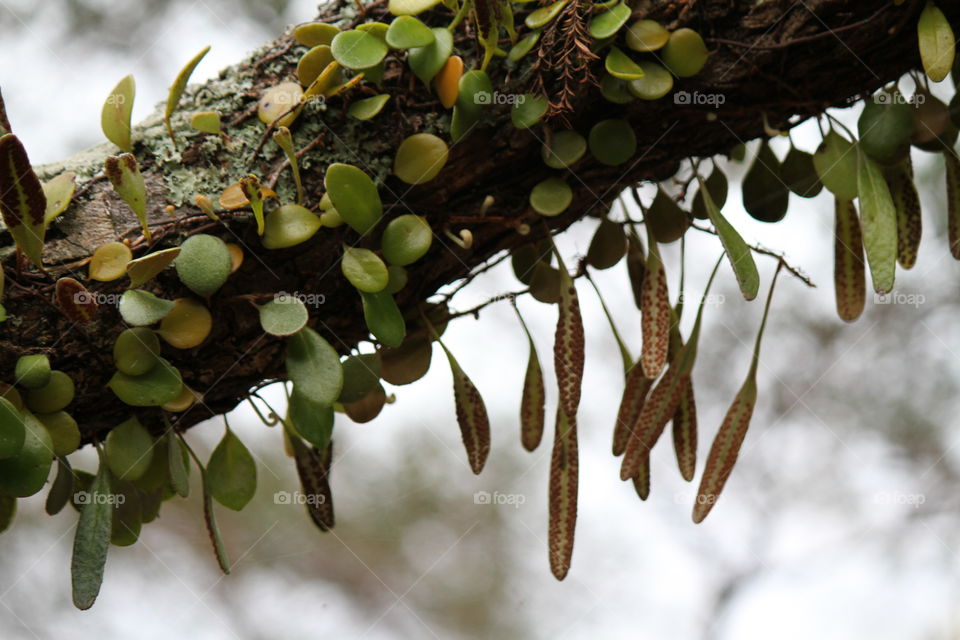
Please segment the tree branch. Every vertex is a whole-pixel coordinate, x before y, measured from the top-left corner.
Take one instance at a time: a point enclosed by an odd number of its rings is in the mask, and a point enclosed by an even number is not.
[[[397,296],[401,308],[410,311],[444,285],[462,279],[498,253],[562,230],[583,217],[601,215],[624,188],[641,181],[669,179],[685,159],[726,153],[738,143],[763,135],[762,112],[774,126],[786,129],[831,107],[844,107],[920,64],[913,27],[921,3],[859,2],[832,0],[756,3],[751,0],[688,0],[650,3],[634,12],[673,27],[691,25],[717,46],[703,72],[677,83],[676,90],[723,95],[722,105],[675,104],[670,97],[654,102],[636,101],[624,107],[607,103],[594,91],[581,92],[566,119],[581,133],[603,117],[626,117],[634,125],[640,150],[627,166],[607,167],[586,156],[570,173],[575,198],[567,212],[554,218],[540,218],[528,206],[529,189],[552,173],[539,159],[547,127],[522,132],[510,127],[508,109],[495,110],[494,119],[451,148],[449,162],[435,181],[411,188],[390,175],[393,154],[404,137],[426,130],[448,139],[449,114],[399,60],[389,60],[382,90],[393,96],[382,114],[363,124],[346,116],[351,93],[322,105],[309,104],[293,129],[297,149],[311,146],[300,158],[308,207],[316,205],[322,194],[325,167],[335,161],[352,163],[378,176],[387,216],[410,212],[425,216],[437,233],[431,253],[409,268],[409,285]],[[253,113],[262,90],[291,77],[302,48],[285,35],[210,82],[189,88],[174,119],[181,150],[173,149],[156,114],[135,129],[135,152],[148,185],[149,219],[157,232],[151,250],[179,244],[190,233],[214,233],[245,248],[246,262],[210,303],[215,325],[209,340],[195,349],[180,352],[164,345],[164,356],[180,369],[187,385],[204,394],[204,402],[178,416],[179,430],[231,409],[262,381],[283,378],[284,341],[265,335],[246,296],[268,295],[279,291],[323,294],[324,304],[311,309],[311,323],[343,354],[368,338],[357,292],[340,277],[338,263],[341,243],[377,248],[380,229],[362,238],[347,228],[323,229],[311,241],[286,250],[263,250],[247,212],[235,212],[214,224],[191,204],[199,192],[215,199],[222,189],[249,172],[248,161],[265,131]],[[85,277],[78,266],[97,246],[121,238],[131,239],[137,256],[147,251],[135,218],[101,177],[104,158],[117,150],[106,142],[66,161],[40,168],[42,180],[68,169],[79,173],[78,195],[68,211],[48,233],[45,259],[50,275],[17,270],[11,247],[0,248],[9,285],[4,303],[11,318],[0,326],[0,380],[10,380],[16,358],[25,353],[45,353],[77,383],[77,397],[69,409],[81,426],[85,442],[100,437],[134,412],[159,431],[157,412],[130,410],[104,386],[113,372],[112,343],[123,326],[116,309],[104,304],[97,322],[85,325],[70,324],[51,301],[56,276]],[[233,145],[229,148],[216,136],[188,136],[187,114],[203,110],[219,110]],[[495,198],[484,223],[467,223],[475,239],[470,251],[450,244],[440,232],[450,223],[474,216],[487,196]],[[284,169],[282,152],[270,140],[256,156],[252,170],[262,177]],[[498,91],[522,93],[530,84],[525,65],[505,74],[493,72]],[[163,273],[146,287],[166,299],[188,295],[172,273]],[[352,3],[322,7],[324,21],[348,23],[359,21]],[[127,284],[123,281],[87,284],[97,296],[119,296]],[[292,181],[281,176],[276,185],[282,201],[293,201]],[[457,49],[469,67],[477,58],[472,42],[460,42]],[[960,6],[942,3],[950,22],[960,28]],[[450,16],[441,8],[425,18],[433,26],[444,25]],[[384,16],[383,2],[366,5],[367,19]],[[515,231],[521,221],[531,226],[529,236]],[[172,204],[174,220],[163,210]]]

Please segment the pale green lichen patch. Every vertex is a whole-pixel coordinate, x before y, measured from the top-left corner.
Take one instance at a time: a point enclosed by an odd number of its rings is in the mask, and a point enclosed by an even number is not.
[[[218,77],[186,88],[171,122],[181,148],[176,150],[165,130],[163,121],[164,103],[159,103],[153,114],[133,127],[133,142],[144,173],[163,175],[165,191],[162,201],[153,202],[157,195],[151,195],[151,205],[168,204],[191,207],[198,193],[212,197],[250,172],[248,161],[259,144],[267,127],[254,115],[235,127],[227,127],[233,115],[244,111],[256,100],[263,82],[255,86],[255,76],[284,78],[307,48],[298,45],[264,65],[254,74],[253,63],[271,54],[273,50],[269,45],[254,51],[246,61],[222,71]],[[295,147],[302,148],[322,133],[326,133],[325,141],[299,160],[303,175],[322,173],[331,162],[346,162],[357,165],[381,183],[391,175],[393,155],[400,141],[370,123],[342,117],[338,96],[329,100],[330,104],[309,103],[292,129]],[[40,180],[48,180],[66,171],[76,172],[78,192],[102,171],[104,159],[116,150],[111,144],[104,142],[63,161],[36,167]],[[231,146],[228,152],[221,137],[208,136],[200,141],[199,148],[205,159],[193,164],[185,164],[183,153],[193,153],[199,138],[191,128],[188,115],[197,111],[215,111],[223,114],[224,133],[229,136]],[[421,114],[422,122],[419,132],[431,133],[446,139],[449,128],[449,114],[428,112]],[[269,140],[260,151],[253,170],[262,176],[282,158],[282,151]],[[284,171],[275,187],[280,203],[295,202],[296,193],[289,171]],[[54,225],[60,225],[86,204],[89,196],[84,193]],[[346,7],[340,27],[349,22],[354,7]]]

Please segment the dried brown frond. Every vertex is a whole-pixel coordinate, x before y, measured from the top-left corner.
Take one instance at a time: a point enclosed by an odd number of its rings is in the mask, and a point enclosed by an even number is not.
[[[572,112],[578,99],[587,88],[598,84],[590,65],[599,58],[590,48],[591,39],[588,32],[588,25],[591,9],[590,5],[582,0],[572,0],[563,10],[559,16],[546,27],[538,48],[538,58],[534,66],[533,90],[547,96],[549,103],[548,117],[559,117],[565,121],[566,115]]]

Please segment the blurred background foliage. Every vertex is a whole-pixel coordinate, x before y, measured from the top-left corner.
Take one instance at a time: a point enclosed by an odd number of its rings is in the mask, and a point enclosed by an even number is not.
[[[921,303],[871,305],[856,324],[844,325],[832,309],[832,201],[825,194],[810,202],[793,198],[787,220],[770,227],[749,220],[733,187],[725,213],[747,238],[781,250],[814,277],[816,290],[781,277],[761,358],[760,400],[751,431],[723,499],[704,525],[693,526],[689,514],[695,489],[680,479],[667,438],[654,451],[652,497],[645,504],[617,476],[619,465],[608,451],[622,383],[619,355],[592,290],[580,286],[588,337],[586,379],[581,417],[581,507],[573,569],[563,584],[549,574],[546,549],[546,480],[551,432],[533,455],[521,450],[517,414],[527,346],[510,308],[501,303],[451,325],[447,342],[486,397],[495,443],[488,467],[479,478],[469,473],[454,417],[449,373],[439,353],[426,380],[393,390],[398,399],[373,423],[358,426],[338,416],[333,487],[338,525],[328,534],[317,532],[301,506],[277,503],[277,492],[297,490],[296,476],[276,430],[263,427],[246,406],[235,411],[230,422],[258,458],[259,493],[244,513],[217,512],[235,571],[220,577],[204,529],[197,486],[188,500],[170,501],[133,548],[112,548],[103,590],[93,611],[79,613],[69,603],[69,558],[76,515],[70,508],[52,519],[43,513],[43,495],[23,502],[13,529],[0,537],[0,636],[8,638],[87,637],[295,638],[332,636],[378,638],[801,638],[950,639],[960,637],[958,566],[958,380],[960,271],[946,248],[942,163],[933,155],[914,151],[924,206],[925,235],[917,268],[898,275],[897,289]],[[207,77],[316,11],[314,3],[291,0],[150,0],[1,0],[0,5],[0,81],[13,123],[36,163],[56,160],[100,141],[99,110],[104,96],[120,76],[134,71],[139,85],[134,119],[147,116],[185,60],[207,43],[214,48],[193,79]],[[729,271],[721,271],[722,302],[709,308],[695,379],[700,422],[700,462],[745,371],[761,308],[741,300]],[[639,313],[632,305],[623,264],[595,278],[635,356],[639,350]],[[689,232],[687,294],[698,296],[720,248],[714,239]],[[506,267],[478,278],[453,305],[461,309],[520,286]],[[555,309],[524,299],[519,302],[534,330],[548,377]],[[565,255],[584,255],[597,220],[580,222],[558,241]],[[222,433],[222,420],[192,428],[187,437],[206,458]],[[812,151],[818,142],[812,122],[792,133],[799,147]],[[678,280],[678,247],[664,248],[674,296]],[[486,491],[521,504],[478,504],[474,494]],[[735,183],[746,166],[720,163]],[[855,123],[857,108],[835,114],[850,126]],[[269,401],[282,406],[282,390],[267,389]],[[765,280],[772,275],[772,260],[760,259]],[[781,138],[772,144],[782,158],[788,144]]]

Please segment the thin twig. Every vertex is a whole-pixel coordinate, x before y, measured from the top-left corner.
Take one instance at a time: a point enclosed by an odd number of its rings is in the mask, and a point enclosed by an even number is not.
[[[494,259],[489,261],[466,276],[462,280],[453,290],[443,295],[443,302],[449,301],[458,293],[472,282],[475,278],[500,264],[511,257],[510,251],[505,251]]]
[[[766,248],[759,245],[748,245],[750,249],[756,253],[775,258],[782,264],[785,269],[810,288],[816,288],[816,284],[800,269],[791,265],[786,259],[783,254]],[[719,236],[717,232],[713,227],[701,226],[693,222],[690,227],[715,236]]]

